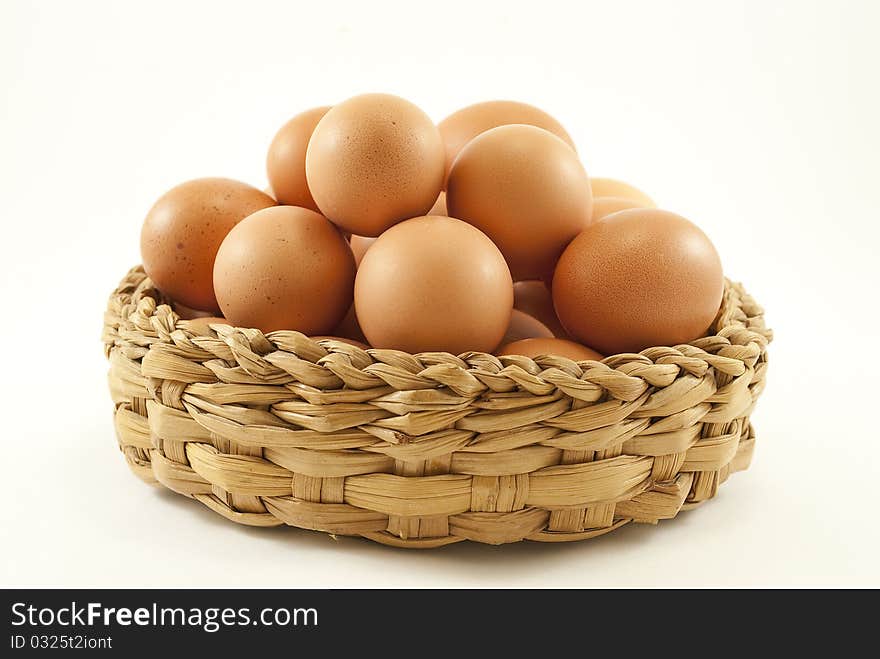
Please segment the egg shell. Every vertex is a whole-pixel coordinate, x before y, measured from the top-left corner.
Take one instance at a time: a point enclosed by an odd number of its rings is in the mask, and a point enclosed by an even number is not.
[[[553,332],[545,325],[533,317],[524,312],[514,308],[512,312],[509,326],[502,340],[502,344],[507,344],[524,339],[531,338],[554,338]]]
[[[317,124],[330,108],[330,105],[311,109],[297,115],[284,124],[275,135],[267,152],[266,167],[272,196],[282,204],[298,206],[318,211],[318,208],[309,189],[306,177],[305,162],[308,144]]]
[[[367,343],[367,339],[364,335],[357,318],[353,302],[342,320],[331,333],[331,335],[354,340],[359,343]]]
[[[510,355],[519,355],[533,358],[543,356],[555,356],[564,357],[576,361],[590,360],[599,361],[604,357],[590,348],[569,340],[554,338],[528,338],[506,344],[499,348],[496,352],[497,356]]]
[[[311,338],[316,341],[325,340],[342,342],[359,348],[363,350],[369,349],[369,346],[362,342],[348,338],[335,336],[326,335],[324,336],[316,336]]]
[[[211,331],[210,324],[230,324],[225,318],[212,316],[202,316],[197,318],[191,319],[186,321],[185,327],[197,334],[202,335],[210,335]]]
[[[634,200],[621,197],[593,197],[592,221],[595,222],[612,213],[633,208],[641,208],[650,207],[641,202]]]
[[[189,320],[206,317],[212,317],[212,312],[195,309],[188,307],[177,301],[173,301],[171,304],[172,308],[178,315],[181,320]]]
[[[652,198],[642,191],[634,186],[619,180],[610,178],[594,177],[590,179],[593,198],[604,197],[617,197],[631,200],[638,203],[641,207],[652,208],[657,207]]]
[[[532,125],[546,130],[556,135],[574,149],[574,144],[568,133],[556,119],[539,108],[521,102],[505,100],[497,100],[473,104],[451,114],[437,125],[443,139],[446,153],[446,174],[447,178],[455,159],[463,147],[474,138],[486,131],[503,125],[518,124]]]
[[[223,242],[218,252],[214,270],[214,284],[223,314],[234,326],[257,328],[265,332],[277,330],[296,330],[308,335],[327,334],[339,324],[352,302],[354,277],[356,269],[350,247],[340,233],[326,218],[311,210],[292,206],[279,206],[254,213],[236,226]]]
[[[306,177],[313,197],[322,213],[341,228],[354,234],[373,237],[400,221],[427,213],[435,202],[442,187],[445,158],[443,143],[436,126],[422,110],[402,98],[385,94],[367,94],[349,99],[335,106],[320,120],[310,140],[306,156]]]
[[[369,247],[375,242],[376,238],[353,235],[348,239],[357,265],[359,266],[362,259]]]
[[[540,128],[523,125],[507,125],[486,131],[467,144],[459,154],[450,173],[446,198],[449,215],[472,224],[487,234],[499,248],[507,261],[515,280],[536,279],[549,275],[567,244],[591,222],[592,200],[588,177],[575,152],[558,137]]]
[[[357,317],[370,345],[379,348],[390,348],[411,352],[442,351],[458,354],[469,351],[491,352],[500,342],[510,322],[513,300],[512,279],[502,255],[487,236],[472,226],[453,218],[434,216],[410,219],[391,228],[380,236],[365,255],[357,274],[355,289],[355,304]]]
[[[441,191],[433,207],[429,211],[426,215],[433,215],[448,216],[448,212],[446,202],[446,195],[445,191]]]
[[[592,225],[571,243],[560,258],[553,280],[552,293],[556,311],[564,327],[574,339],[609,355],[624,352],[637,352],[648,347],[681,345],[706,334],[717,314],[723,293],[724,281],[720,259],[713,245],[700,229],[684,218],[673,213],[656,209],[629,209],[612,214]]]
[[[548,286],[544,281],[536,280],[517,281],[514,285],[514,308],[520,310],[536,319],[549,329],[556,338],[570,338],[556,315],[551,294]]]
[[[254,187],[238,181],[222,178],[203,178],[189,181],[172,188],[156,201],[145,219],[141,234],[141,252],[144,269],[160,290],[182,304],[193,309],[214,312],[220,311],[213,286],[213,265],[219,246],[232,228],[240,221],[255,211],[275,205],[276,201]]]

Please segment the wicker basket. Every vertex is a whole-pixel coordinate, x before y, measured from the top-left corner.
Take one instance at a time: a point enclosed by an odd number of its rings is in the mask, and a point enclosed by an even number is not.
[[[269,333],[215,324],[210,335],[197,334],[166,305],[140,267],[130,271],[109,300],[103,330],[119,446],[136,475],[196,500],[234,522],[256,526],[286,525],[344,535],[357,535],[395,546],[427,548],[468,540],[492,544],[530,540],[556,542],[593,538],[631,522],[656,523],[711,498],[731,473],[748,467],[755,443],[749,416],[764,385],[770,331],[765,328],[761,308],[736,284],[728,282],[713,335],[673,348],[661,347],[579,363],[562,358],[496,357],[482,353],[413,355],[391,350],[362,350],[346,343],[312,339],[292,330]]]

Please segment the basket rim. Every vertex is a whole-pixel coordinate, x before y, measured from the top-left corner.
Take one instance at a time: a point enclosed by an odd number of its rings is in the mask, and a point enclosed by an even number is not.
[[[257,329],[215,323],[209,324],[212,334],[194,331],[190,321],[183,319],[173,310],[167,297],[153,285],[142,266],[130,268],[110,297],[104,320],[103,341],[108,358],[114,347],[127,346],[145,354],[156,344],[204,352],[206,358],[216,357],[218,339],[228,346],[222,352],[251,374],[251,369],[269,353],[287,353],[336,375],[341,367],[351,376],[351,368],[360,371],[364,379],[363,386],[396,386],[381,377],[382,364],[405,362],[421,366],[419,375],[434,380],[434,386],[444,385],[456,390],[454,381],[469,376],[482,381],[491,376],[512,378],[518,385],[535,392],[546,386],[559,387],[559,375],[564,374],[600,387],[619,400],[634,400],[650,386],[659,386],[683,372],[701,377],[711,368],[735,378],[754,365],[772,340],[773,332],[765,326],[763,310],[739,283],[726,278],[721,306],[713,324],[714,332],[686,344],[650,347],[635,353],[621,353],[604,357],[601,361],[586,360],[578,361],[551,355],[532,358],[518,355],[499,356],[475,351],[455,355],[445,352],[408,353],[404,351],[369,347],[365,350],[348,343],[327,338],[314,339],[294,330],[281,330],[265,333]],[[188,380],[208,382],[218,380],[208,372],[203,379]],[[340,354],[346,357],[344,365],[334,358]],[[148,363],[144,375],[150,376]]]

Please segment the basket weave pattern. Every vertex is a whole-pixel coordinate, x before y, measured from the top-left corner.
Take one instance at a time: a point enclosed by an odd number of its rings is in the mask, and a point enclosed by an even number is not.
[[[257,526],[287,525],[342,535],[357,535],[396,546],[431,547],[467,540],[495,544],[524,540],[569,541],[599,536],[630,522],[656,523],[711,498],[731,473],[748,467],[755,443],[749,416],[764,386],[770,331],[764,327],[763,312],[739,285],[728,281],[713,335],[674,348],[660,347],[579,364],[563,358],[496,357],[482,353],[413,355],[391,350],[363,350],[343,342],[312,339],[292,330],[269,333],[215,324],[211,335],[197,335],[175,314],[139,267],[130,271],[109,300],[103,332],[119,447],[137,476],[195,499],[234,522]]]

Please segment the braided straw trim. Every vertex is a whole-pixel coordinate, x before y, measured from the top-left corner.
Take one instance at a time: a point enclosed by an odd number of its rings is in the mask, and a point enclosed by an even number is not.
[[[561,357],[497,357],[479,352],[409,354],[392,350],[359,348],[336,340],[313,340],[293,330],[268,333],[214,324],[210,335],[199,335],[177,316],[140,267],[130,270],[108,302],[103,333],[119,447],[136,475],[196,500],[234,522],[254,526],[286,525],[343,535],[357,535],[394,546],[428,548],[466,540],[492,544],[529,540],[552,542],[586,539],[610,532],[629,522],[655,523],[710,499],[731,473],[747,468],[755,446],[749,415],[764,386],[770,331],[764,327],[763,311],[739,285],[728,281],[713,334],[686,345],[656,348],[577,363]]]

